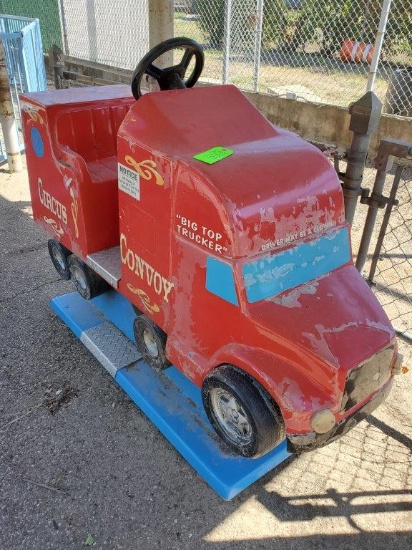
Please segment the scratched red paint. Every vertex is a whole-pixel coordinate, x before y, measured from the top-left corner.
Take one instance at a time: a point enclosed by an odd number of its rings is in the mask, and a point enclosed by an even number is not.
[[[167,354],[170,360],[199,386],[211,370],[226,362],[245,370],[266,388],[278,404],[285,420],[287,434],[311,433],[311,417],[320,409],[331,408],[337,423],[354,412],[339,412],[347,373],[395,340],[395,335],[387,317],[351,261],[335,271],[281,295],[249,305],[242,284],[241,264],[315,238],[345,225],[341,187],[332,166],[318,150],[294,134],[275,128],[232,85],[151,93],[134,102],[125,86],[109,86],[94,90],[73,90],[28,94],[22,98],[27,157],[34,217],[48,232],[83,260],[91,253],[120,245],[121,277],[118,290],[138,308],[143,309],[167,334]],[[238,306],[206,290],[206,263],[210,255],[234,265]],[[193,159],[193,155],[216,146],[230,147],[235,154],[211,166]],[[33,127],[39,131],[44,143],[44,157],[37,156],[29,139]],[[118,188],[118,163],[121,180]],[[373,396],[368,396],[355,410]]]

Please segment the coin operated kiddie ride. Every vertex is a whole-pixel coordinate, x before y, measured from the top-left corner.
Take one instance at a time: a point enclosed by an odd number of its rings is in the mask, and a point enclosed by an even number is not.
[[[188,39],[173,39],[160,44],[141,60],[132,79],[132,98],[124,85],[25,94],[21,99],[34,218],[53,236],[48,245],[52,262],[63,279],[72,279],[82,298],[91,299],[111,287],[132,303],[136,311],[133,334],[144,361],[158,371],[174,365],[201,389],[204,408],[216,432],[233,452],[252,459],[267,453],[286,437],[289,451],[300,452],[322,446],[347,432],[386,398],[400,364],[394,330],[377,300],[353,265],[340,185],[333,167],[317,149],[294,134],[272,126],[234,86],[193,87],[203,68],[203,54],[198,44]],[[176,47],[185,49],[181,63],[163,70],[155,66],[158,56]],[[161,91],[142,94],[140,87],[144,74],[157,80]],[[196,65],[187,81],[184,76],[193,57]]]

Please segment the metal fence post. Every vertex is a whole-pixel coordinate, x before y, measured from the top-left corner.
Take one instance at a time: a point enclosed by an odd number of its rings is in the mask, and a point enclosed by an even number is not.
[[[260,60],[261,54],[262,34],[263,20],[264,0],[257,0],[257,7],[256,30],[255,41],[254,64],[253,89],[254,93],[258,91],[259,82]]]
[[[388,226],[393,207],[399,203],[396,198],[402,173],[404,169],[404,166],[398,164],[396,171],[391,190],[388,204],[387,204],[381,227],[376,244],[371,263],[368,279],[369,283],[373,283],[377,264]]]
[[[367,92],[364,96],[350,106],[349,111],[351,115],[350,129],[353,133],[352,141],[348,156],[347,170],[344,176],[342,185],[344,194],[345,214],[346,220],[352,225],[358,199],[361,192],[361,186],[371,135],[377,129],[379,122],[382,108],[382,104],[376,95],[372,92]]]
[[[224,28],[223,51],[222,83],[225,84],[228,82],[229,66],[230,51],[230,47],[231,39],[230,41],[231,25],[231,18],[232,4],[232,0],[225,0],[225,11]]]
[[[60,18],[62,34],[63,42],[63,48],[66,55],[70,55],[69,52],[68,40],[67,27],[67,23],[64,2],[64,0],[59,0]]]
[[[10,88],[10,84],[8,76],[5,50],[3,40],[0,38],[0,117],[9,168],[10,172],[19,172],[23,169],[19,143],[12,99]]]
[[[61,89],[62,87],[63,74],[64,64],[64,55],[62,50],[58,46],[54,45],[49,51],[49,68],[53,70],[54,82],[56,89]]]
[[[89,51],[89,59],[96,62],[99,56],[98,48],[97,33],[96,10],[96,5],[95,0],[88,0],[86,4],[86,14],[87,28],[87,32]]]
[[[372,59],[371,66],[369,74],[367,86],[366,90],[372,92],[376,76],[378,66],[381,54],[382,47],[385,35],[387,23],[391,7],[392,0],[384,0],[382,6],[382,11],[377,34],[376,36],[374,53]]]
[[[149,10],[149,47],[152,48],[161,42],[174,36],[174,4],[173,0],[149,0],[148,4]],[[158,65],[163,67],[173,65],[173,52],[168,53],[163,55],[161,60],[158,61]]]

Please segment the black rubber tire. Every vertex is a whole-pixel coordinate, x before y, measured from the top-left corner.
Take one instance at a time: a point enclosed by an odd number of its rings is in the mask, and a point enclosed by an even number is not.
[[[165,354],[167,336],[161,328],[143,314],[137,317],[134,322],[134,334],[137,347],[145,362],[156,371],[161,371],[170,366],[171,364]],[[150,349],[149,345],[150,340],[152,344],[152,348]]]
[[[249,458],[256,458],[265,454],[271,450],[284,439],[285,435],[284,423],[279,409],[263,387],[241,370],[231,365],[222,365],[216,369],[205,379],[202,389],[202,400],[208,417],[214,429],[228,447],[240,455]],[[225,428],[220,417],[223,413],[216,410],[216,403],[214,403],[213,392],[221,392],[233,396],[247,420],[250,433],[243,436],[233,434],[231,429]]]
[[[54,267],[61,278],[65,280],[69,280],[71,276],[68,264],[68,258],[71,254],[71,252],[59,242],[53,239],[48,239],[48,248],[50,257]]]
[[[69,256],[68,262],[71,278],[74,284],[75,288],[84,299],[89,300],[106,292],[111,286],[101,277],[90,268],[81,260],[73,254]]]

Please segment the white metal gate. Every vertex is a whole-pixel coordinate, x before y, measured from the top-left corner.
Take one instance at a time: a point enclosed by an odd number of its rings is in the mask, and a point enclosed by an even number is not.
[[[38,19],[32,19],[21,17],[15,17],[7,15],[0,15],[0,37],[3,41],[5,51],[15,118],[17,123],[19,143],[22,151],[24,146],[21,128],[19,93],[45,90],[47,85],[40,28]],[[0,162],[7,160],[3,144],[3,136],[0,134]]]

